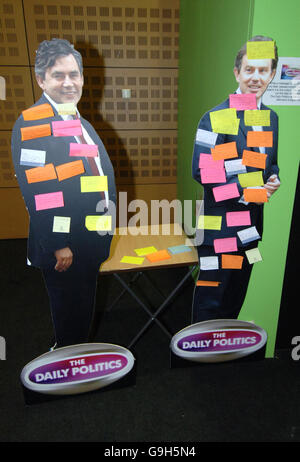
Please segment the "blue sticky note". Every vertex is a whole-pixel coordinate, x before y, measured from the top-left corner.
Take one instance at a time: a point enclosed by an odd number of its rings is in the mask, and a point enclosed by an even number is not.
[[[168,247],[168,251],[173,254],[176,254],[191,251],[191,248],[185,245],[180,245],[176,246]]]

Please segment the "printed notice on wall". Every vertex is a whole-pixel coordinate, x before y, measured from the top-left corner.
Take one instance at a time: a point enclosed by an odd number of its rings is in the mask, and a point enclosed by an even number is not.
[[[289,58],[280,57],[278,60],[277,70],[273,80],[270,84],[263,96],[262,100],[265,105],[300,105],[300,58],[296,58],[288,57]]]

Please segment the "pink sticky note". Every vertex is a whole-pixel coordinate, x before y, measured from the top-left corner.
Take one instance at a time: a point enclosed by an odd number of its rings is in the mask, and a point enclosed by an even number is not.
[[[229,97],[229,106],[230,108],[234,108],[238,110],[253,110],[257,109],[256,97],[255,94],[230,94]]]
[[[49,193],[34,195],[35,199],[36,209],[38,211],[42,210],[55,208],[64,206],[63,194],[62,190],[57,192]]]
[[[237,185],[236,183],[231,183],[222,186],[218,186],[213,188],[212,190],[213,190],[214,197],[216,201],[217,202],[233,198],[238,197],[240,196]]]
[[[70,143],[69,155],[72,156],[93,157],[97,157],[98,155],[98,147],[97,145],[93,145],[74,143]]]
[[[227,238],[215,239],[214,242],[214,247],[215,253],[220,253],[225,252],[223,253],[237,251],[237,238],[235,237],[232,238]]]
[[[199,168],[210,168],[223,169],[224,167],[224,159],[216,160],[214,160],[211,154],[201,153],[200,152],[199,161]]]
[[[228,227],[237,226],[246,226],[251,225],[250,211],[243,211],[239,212],[227,212],[226,215],[226,219],[227,225]]]
[[[73,119],[75,120],[57,121],[52,122],[52,126],[53,136],[57,137],[62,136],[73,136],[82,135],[81,123],[79,119]]]
[[[226,182],[226,178],[225,169],[205,168],[201,169],[200,168],[201,183],[205,184],[208,183],[224,183]]]

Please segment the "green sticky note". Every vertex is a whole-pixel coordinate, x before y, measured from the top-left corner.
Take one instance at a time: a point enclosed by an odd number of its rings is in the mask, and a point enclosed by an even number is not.
[[[144,256],[151,253],[157,252],[157,249],[155,247],[151,246],[148,247],[136,249],[134,250],[139,257]]]
[[[81,192],[83,193],[90,192],[107,191],[108,187],[107,180],[107,176],[82,176],[80,177],[81,187]]]
[[[215,230],[220,230],[221,228],[222,220],[222,216],[216,216],[200,215],[198,219],[198,229]]]
[[[254,126],[270,126],[270,110],[245,110],[244,113],[244,119],[245,125]]]
[[[75,103],[63,103],[57,105],[58,113],[60,115],[75,115],[76,113],[76,106],[73,104]]]
[[[105,215],[101,216],[86,216],[85,220],[85,224],[86,228],[90,231],[110,231],[112,228],[112,217],[108,215]]]
[[[258,59],[274,59],[275,57],[275,46],[274,41],[248,41],[247,44],[247,56],[248,60],[253,59],[253,60]]]
[[[121,259],[121,263],[125,263],[132,264],[140,265],[144,262],[144,258],[142,257],[125,256]]]
[[[238,177],[240,184],[243,188],[258,186],[263,186],[264,184],[263,176],[262,175],[262,171],[256,171],[258,172],[254,172],[239,174]]]
[[[55,232],[69,233],[70,231],[70,229],[71,217],[55,216],[54,215],[53,223],[53,227],[52,231]]]
[[[262,258],[260,252],[258,248],[253,248],[255,249],[252,249],[245,251],[245,253],[250,264],[256,263],[257,262],[262,261]]]

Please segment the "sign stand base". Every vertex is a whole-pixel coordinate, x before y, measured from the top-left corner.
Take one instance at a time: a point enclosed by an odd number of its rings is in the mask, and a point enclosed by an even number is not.
[[[74,394],[56,395],[40,393],[31,390],[27,388],[21,383],[25,404],[26,405],[42,404],[42,403],[54,401],[68,398],[73,397],[78,397],[82,395],[94,393],[102,393],[110,391],[134,386],[136,383],[136,362],[131,370],[123,377],[117,381],[110,384],[102,388],[83,393]]]

